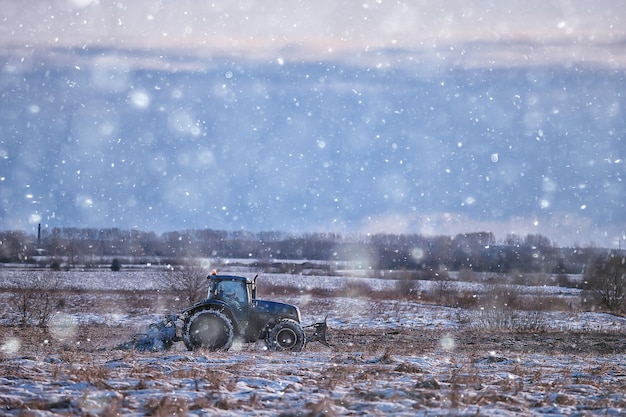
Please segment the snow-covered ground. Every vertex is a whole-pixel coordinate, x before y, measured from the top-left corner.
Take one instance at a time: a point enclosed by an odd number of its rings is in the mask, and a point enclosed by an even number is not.
[[[272,297],[300,305],[306,325],[329,314],[331,348],[312,343],[301,353],[278,353],[265,350],[263,344],[236,346],[227,353],[187,352],[180,343],[168,352],[140,353],[111,349],[162,315],[171,311],[167,300],[147,303],[145,290],[158,289],[158,282],[148,271],[123,272],[64,273],[73,287],[87,290],[67,299],[65,310],[54,317],[47,331],[9,326],[10,314],[2,310],[3,329],[0,338],[0,415],[128,415],[269,416],[396,415],[403,416],[478,415],[493,416],[624,415],[626,411],[626,319],[607,314],[575,311],[541,313],[543,328],[536,334],[473,329],[468,323],[477,312],[398,300],[376,300],[365,297],[333,297],[314,299],[307,295]],[[352,283],[352,278],[263,275],[259,278],[277,285],[301,285],[310,288],[339,288]],[[366,280],[374,289],[395,285],[390,280]],[[2,280],[10,279],[10,274],[2,274]],[[555,293],[551,287],[543,287],[547,292]]]
[[[301,415],[383,415],[414,416],[463,415],[507,416],[512,415],[624,415],[626,404],[624,389],[624,355],[595,356],[530,354],[511,357],[501,354],[470,357],[449,352],[425,352],[421,355],[403,356],[370,355],[358,352],[343,352],[338,349],[327,352],[309,352],[294,354],[248,351],[213,354],[163,353],[156,354],[86,353],[52,355],[41,358],[15,358],[3,360],[0,394],[3,415],[17,415],[26,410],[34,410],[33,415],[50,415],[54,413],[85,415],[244,415],[292,416]]]

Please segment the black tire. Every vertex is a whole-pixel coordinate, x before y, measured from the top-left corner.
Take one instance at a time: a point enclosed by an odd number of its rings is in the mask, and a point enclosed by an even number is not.
[[[281,319],[271,327],[265,340],[266,346],[270,349],[281,351],[289,351],[298,352],[302,350],[305,344],[306,338],[303,328],[297,321],[290,319]]]
[[[193,314],[189,319],[185,321],[183,329],[183,340],[188,350],[195,350],[201,348],[207,349],[212,351],[221,350],[227,350],[232,346],[234,335],[234,331],[232,322],[226,314],[217,310],[202,310]]]

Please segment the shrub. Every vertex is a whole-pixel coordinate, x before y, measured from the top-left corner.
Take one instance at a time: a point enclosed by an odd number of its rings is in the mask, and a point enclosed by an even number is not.
[[[477,306],[479,302],[479,298],[476,293],[465,291],[457,291],[454,301],[453,307],[466,308],[473,308]]]
[[[583,297],[587,298],[590,295],[600,306],[612,312],[620,312],[626,310],[626,257],[612,253],[608,257],[602,258],[597,258],[586,270],[584,274],[583,291]]]
[[[63,286],[63,282],[62,275],[51,271],[44,271],[40,272],[28,271],[24,275],[16,277],[13,281],[15,289],[11,295],[10,302],[17,312],[19,316],[19,325],[35,324],[41,327],[47,326],[55,311],[63,307],[64,303],[60,290]]]
[[[501,309],[512,309],[521,308],[520,297],[523,292],[524,287],[520,285],[510,285],[496,284],[488,287],[485,296],[485,307]]]
[[[449,275],[445,272],[437,276],[434,281],[434,289],[436,298],[438,304],[443,304],[447,301],[449,303],[453,293],[456,293],[456,285],[454,281],[450,279]]]
[[[121,270],[122,265],[121,261],[117,258],[113,258],[112,262],[110,267],[113,272],[117,272]]]
[[[351,280],[344,285],[338,292],[339,296],[351,298],[366,297],[372,297],[375,293],[375,292],[366,281],[360,280]]]
[[[418,298],[420,293],[419,282],[420,281],[406,278],[402,278],[395,281],[394,291],[393,292],[396,298],[401,298],[414,299]]]
[[[524,311],[505,309],[493,309],[488,309],[470,310],[466,315],[460,318],[460,321],[473,330],[501,330],[522,332],[537,331],[542,331],[546,329],[545,315],[541,312],[537,311]]]

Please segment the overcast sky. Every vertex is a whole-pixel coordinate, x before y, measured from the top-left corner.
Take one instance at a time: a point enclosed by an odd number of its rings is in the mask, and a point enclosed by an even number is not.
[[[535,46],[530,50],[510,47],[507,58],[541,63],[551,59],[562,59],[562,53],[577,60],[600,60],[611,66],[624,65],[624,48],[619,44],[625,36],[626,7],[623,0],[564,0],[556,1],[534,0],[452,0],[438,1],[428,0],[402,1],[374,0],[337,2],[328,0],[308,1],[277,0],[272,2],[219,0],[210,2],[190,0],[136,0],[128,1],[98,0],[1,0],[0,5],[0,44],[16,47],[67,46],[79,47],[96,45],[132,48],[186,48],[200,54],[209,54],[221,51],[254,55],[275,54],[288,48],[293,53],[308,53],[310,57],[332,55],[348,50],[357,51],[370,50],[381,47],[424,48],[468,42],[528,42]]]
[[[179,229],[190,227],[234,229],[256,227],[291,231],[314,230],[419,232],[430,234],[491,230],[501,238],[507,233],[543,233],[562,244],[593,241],[616,248],[626,237],[623,190],[625,125],[626,7],[624,0],[513,0],[319,1],[75,0],[0,0],[0,213],[0,227],[71,226],[108,226]],[[184,162],[201,156],[201,164]]]

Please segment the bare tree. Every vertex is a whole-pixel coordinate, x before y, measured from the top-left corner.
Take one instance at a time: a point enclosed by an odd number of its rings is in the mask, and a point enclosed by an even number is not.
[[[602,306],[612,312],[618,312],[623,311],[626,307],[626,258],[615,253],[611,253],[608,257],[596,259],[585,272],[584,277],[584,284],[585,294],[591,293],[592,297]]]
[[[455,289],[456,285],[449,275],[447,271],[443,270],[435,272],[434,283],[434,291],[436,298],[437,304],[443,304],[450,295]]]
[[[205,298],[208,287],[206,276],[209,274],[206,270],[198,261],[188,260],[182,264],[163,271],[160,275],[160,281],[162,286],[166,289],[175,293],[178,301],[181,305],[187,306],[192,304]]]

